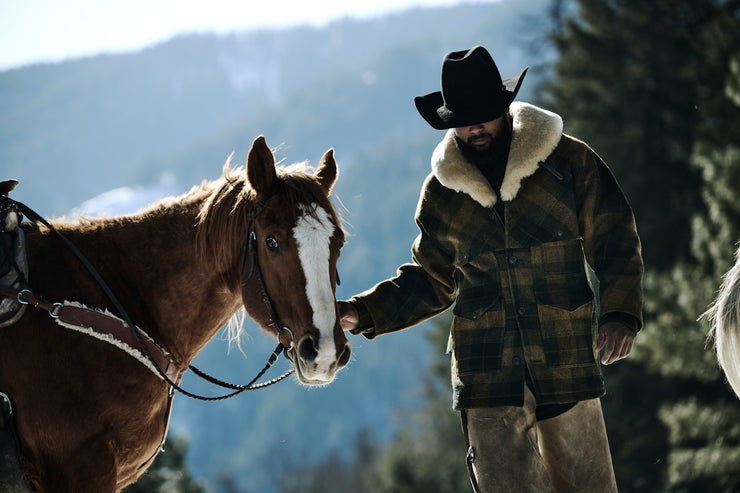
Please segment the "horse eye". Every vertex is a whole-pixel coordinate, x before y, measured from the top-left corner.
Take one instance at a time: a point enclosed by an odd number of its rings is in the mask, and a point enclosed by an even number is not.
[[[268,236],[265,240],[267,248],[271,251],[278,252],[280,252],[280,244],[276,238],[272,236]]]

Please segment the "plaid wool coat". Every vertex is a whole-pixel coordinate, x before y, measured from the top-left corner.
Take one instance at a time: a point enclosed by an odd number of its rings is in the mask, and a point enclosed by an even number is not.
[[[400,267],[396,276],[351,299],[361,316],[356,332],[369,338],[415,325],[454,304],[450,342],[454,407],[458,409],[523,404],[525,365],[531,375],[538,404],[566,403],[603,396],[604,384],[594,345],[599,316],[626,315],[640,328],[642,323],[642,272],[641,248],[632,211],[610,170],[586,144],[562,133],[562,120],[558,115],[525,103],[512,102],[513,131],[509,157],[500,193],[505,217],[501,218],[493,206],[499,198],[477,167],[465,159],[454,142],[454,130],[449,130],[432,155],[432,173],[425,179],[415,217],[420,233],[412,247],[413,261]],[[587,274],[587,262],[598,278],[600,314],[595,313],[594,293]]]

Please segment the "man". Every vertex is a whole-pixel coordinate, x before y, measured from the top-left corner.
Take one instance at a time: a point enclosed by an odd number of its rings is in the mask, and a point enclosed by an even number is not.
[[[483,492],[558,491],[608,492],[617,490],[599,398],[606,392],[597,358],[602,348],[601,363],[609,364],[627,356],[642,322],[641,303],[642,260],[640,243],[631,209],[609,169],[587,145],[562,133],[562,120],[558,115],[525,103],[513,102],[527,71],[503,81],[490,54],[481,46],[445,55],[441,72],[441,91],[414,99],[419,112],[434,129],[448,129],[432,156],[432,172],[424,183],[415,217],[420,233],[412,246],[413,262],[400,267],[396,276],[339,305],[343,328],[369,338],[415,325],[454,304],[450,343],[454,408],[459,409],[468,446],[467,457],[473,490]],[[598,280],[600,299],[596,304],[586,265],[593,269]]]

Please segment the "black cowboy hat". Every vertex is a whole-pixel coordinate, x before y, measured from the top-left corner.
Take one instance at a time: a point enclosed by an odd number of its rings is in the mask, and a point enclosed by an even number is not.
[[[427,95],[414,98],[415,104],[422,117],[435,129],[445,129],[478,124],[494,120],[504,114],[518,92],[527,71],[526,67],[518,76],[503,80],[495,63],[488,51],[483,46],[477,46],[472,49],[448,53],[444,58],[441,73],[441,90]]]

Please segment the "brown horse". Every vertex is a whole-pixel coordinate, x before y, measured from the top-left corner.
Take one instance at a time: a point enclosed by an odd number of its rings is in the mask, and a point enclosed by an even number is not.
[[[292,350],[287,353],[302,384],[327,384],[349,360],[351,349],[338,322],[335,302],[336,264],[345,235],[328,196],[338,174],[332,150],[326,151],[313,175],[298,165],[278,168],[263,138],[258,137],[249,151],[246,170],[224,166],[224,178],[204,184],[177,198],[164,199],[135,214],[111,218],[88,218],[52,222],[53,227],[70,240],[97,270],[133,320],[159,346],[165,349],[181,376],[195,356],[241,307],[265,330],[277,335],[275,326],[286,328],[277,338]],[[25,474],[36,492],[115,492],[136,480],[145,470],[165,435],[171,387],[147,360],[143,363],[116,341],[104,340],[61,326],[45,311],[29,306],[19,322],[0,330],[0,390],[13,400]],[[30,271],[28,284],[34,293],[52,302],[70,301],[116,312],[106,295],[80,262],[48,228],[26,222],[22,225],[27,239]]]

